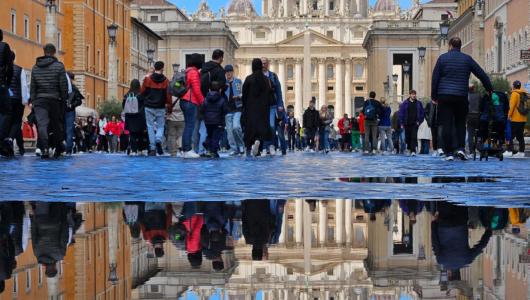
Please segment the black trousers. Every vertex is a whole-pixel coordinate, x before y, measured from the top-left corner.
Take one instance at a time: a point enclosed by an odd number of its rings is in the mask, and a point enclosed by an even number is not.
[[[525,148],[524,133],[525,122],[511,122],[511,127],[512,139],[509,146],[512,151],[514,151],[514,144],[512,140],[517,139],[519,146],[518,152],[522,152],[523,153],[525,152]]]
[[[219,152],[220,142],[224,132],[224,126],[220,125],[205,125],[206,127],[207,133],[207,137],[205,142],[207,147],[206,147],[208,151],[215,153]]]
[[[352,140],[351,133],[346,133],[342,135],[341,140],[341,145],[342,151],[346,151],[350,149],[351,148],[351,144]]]
[[[461,97],[462,96],[440,95],[438,101],[438,124],[440,131],[442,142],[442,148],[446,154],[450,154],[456,151],[464,151],[465,147],[466,129],[466,125],[468,110],[468,103],[467,96]]]
[[[288,135],[288,146],[289,150],[294,150],[296,145],[296,133],[294,132],[289,132]]]
[[[414,125],[406,125],[405,128],[405,140],[407,145],[407,149],[411,152],[417,152],[418,141],[417,137],[418,131],[418,127],[415,123]]]
[[[313,128],[307,128],[305,131],[307,139],[307,146],[311,149],[315,149],[315,138],[317,129]]]
[[[11,122],[12,110],[11,102],[8,96],[8,88],[2,85],[0,88],[0,142],[9,137],[10,126]]]
[[[143,135],[143,133],[141,132],[130,132],[130,142],[129,140],[131,150],[134,154],[134,152],[138,152],[140,150],[140,146]]]
[[[22,133],[22,119],[24,114],[25,106],[21,103],[21,99],[12,100],[12,98],[11,103],[12,112],[11,110],[11,121],[10,128],[9,137],[15,139],[20,152],[23,153],[25,152],[24,147],[24,143]]]
[[[64,128],[64,116],[65,108],[63,103],[56,99],[36,99],[33,103],[33,107],[37,123],[38,132],[37,147],[42,150],[50,148],[56,148],[56,151],[63,152]]]
[[[432,142],[433,150],[443,149],[441,145],[443,144],[440,141],[440,131],[438,125],[436,124],[431,127]]]
[[[99,143],[97,147],[97,151],[101,151],[108,152],[109,147],[107,137],[106,135],[98,135],[99,139]]]

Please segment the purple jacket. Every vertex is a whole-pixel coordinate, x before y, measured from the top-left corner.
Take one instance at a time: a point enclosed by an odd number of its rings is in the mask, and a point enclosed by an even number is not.
[[[398,111],[400,126],[405,126],[408,118],[408,108],[411,102],[407,99],[400,105],[399,109],[399,113]],[[420,101],[416,100],[415,102],[417,106],[417,123],[420,124],[423,122],[425,115],[424,116],[424,111],[422,103]]]

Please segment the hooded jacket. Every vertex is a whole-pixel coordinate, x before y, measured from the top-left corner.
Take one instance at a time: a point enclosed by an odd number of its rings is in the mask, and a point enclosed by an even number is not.
[[[144,97],[144,103],[145,107],[149,108],[158,109],[162,109],[167,106],[170,113],[172,108],[172,97],[168,88],[169,84],[169,80],[162,74],[154,73],[150,76],[145,78],[142,85],[141,93]]]
[[[510,101],[508,117],[510,121],[515,122],[527,122],[527,120],[528,116],[522,115],[519,111],[518,109],[521,98],[521,94],[523,93],[527,93],[527,91],[522,89],[515,89],[517,90],[513,90],[510,97]]]
[[[223,94],[216,92],[209,92],[201,107],[201,111],[204,117],[204,121],[206,125],[224,125],[225,116],[229,110],[228,107],[227,102]]]
[[[210,61],[205,63],[200,72],[201,77],[201,91],[203,95],[207,95],[210,89],[211,83],[215,81],[219,82],[221,86],[226,87],[226,82],[225,71],[221,65],[214,61]]]
[[[36,63],[32,70],[32,74],[30,92],[30,97],[32,101],[36,101],[40,99],[48,99],[60,101],[66,101],[68,94],[68,84],[64,65],[55,57],[51,56],[44,56],[37,58]]]

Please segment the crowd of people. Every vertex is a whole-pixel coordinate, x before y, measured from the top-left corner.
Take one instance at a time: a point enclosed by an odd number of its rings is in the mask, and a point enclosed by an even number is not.
[[[230,156],[246,155],[251,156],[285,154],[289,151],[306,151],[327,153],[334,150],[343,152],[360,151],[367,156],[375,153],[444,156],[447,160],[468,159],[468,154],[479,150],[492,143],[489,122],[493,114],[496,122],[497,146],[506,149],[505,156],[524,156],[524,131],[528,113],[528,95],[519,81],[514,82],[511,96],[495,91],[487,75],[471,57],[461,52],[461,39],[454,38],[449,41],[449,52],[440,56],[433,72],[431,101],[424,105],[417,97],[416,91],[411,90],[408,98],[401,102],[396,112],[384,98],[376,99],[376,92],[370,92],[361,109],[352,116],[345,114],[338,120],[331,104],[316,108],[317,99],[313,96],[300,121],[294,116],[294,106],[285,106],[281,84],[276,74],[270,70],[268,58],[257,58],[252,61],[252,72],[243,80],[236,77],[232,65],[223,66],[224,54],[222,50],[214,50],[210,61],[203,63],[201,54],[192,54],[185,69],[174,73],[171,79],[164,75],[165,65],[162,61],[155,62],[152,71],[140,81],[136,79],[131,81],[129,90],[123,97],[122,114],[76,119],[76,107],[82,104],[84,98],[73,82],[75,78],[55,56],[56,50],[52,43],[44,46],[44,56],[37,58],[28,88],[24,71],[14,63],[15,55],[6,42],[0,42],[0,126],[1,156],[14,156],[15,143],[21,156],[25,153],[21,127],[25,106],[29,104],[32,112],[28,117],[28,122],[37,126],[37,154],[44,158],[79,152],[124,152],[130,155],[169,155],[187,158],[218,158],[221,151],[228,151]],[[476,92],[476,87],[469,87],[469,78],[472,73],[482,82],[487,94],[483,97]],[[519,142],[518,150],[514,146],[514,138]]]

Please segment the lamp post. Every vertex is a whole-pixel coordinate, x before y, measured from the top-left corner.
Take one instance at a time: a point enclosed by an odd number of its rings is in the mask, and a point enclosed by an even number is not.
[[[385,98],[387,98],[388,100],[389,94],[389,77],[388,75],[386,81],[383,82],[384,90]]]
[[[147,55],[149,67],[151,67],[154,62],[154,60],[155,50],[153,49],[148,49],[147,51]]]
[[[55,0],[47,0],[45,5],[47,9],[46,12],[46,18],[45,39],[46,43],[49,43],[56,44],[57,29],[56,18],[57,9],[56,2]]]
[[[410,77],[411,65],[406,59],[402,66],[404,78],[404,86],[402,95],[403,94],[407,91],[410,90]]]
[[[394,95],[393,94],[394,98],[392,110],[394,111],[397,111],[398,103],[398,98],[397,83],[399,76],[398,74],[393,74],[392,77],[392,79],[394,83],[394,87],[393,91]]]
[[[419,86],[419,95],[423,97],[425,97],[424,80],[424,75],[423,70],[425,61],[426,51],[426,47],[418,47],[419,63],[419,69],[420,67],[419,74],[419,81],[420,79]]]
[[[118,99],[118,88],[117,59],[116,50],[118,26],[114,23],[107,27],[109,38],[109,47],[108,70],[108,95],[109,99]]]
[[[441,46],[445,46],[447,41],[450,24],[446,19],[445,21],[440,24],[440,32],[441,42]]]

